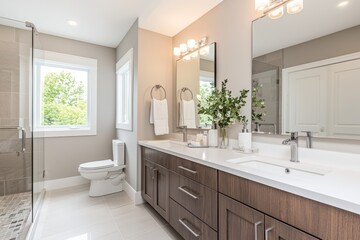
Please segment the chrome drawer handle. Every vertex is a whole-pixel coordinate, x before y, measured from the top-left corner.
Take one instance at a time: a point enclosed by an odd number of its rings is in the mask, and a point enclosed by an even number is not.
[[[153,174],[152,179],[154,180],[158,170],[155,168],[151,171],[153,171]]]
[[[192,170],[182,166],[178,166],[178,168],[184,170],[193,174],[197,174],[197,171]]]
[[[184,187],[178,187],[178,189],[188,195],[194,199],[198,199],[199,197],[195,195],[188,191],[189,190],[184,189]]]
[[[258,236],[257,229],[258,231],[258,226],[262,224],[262,223],[263,222],[259,221],[255,223],[254,226],[255,236],[255,240],[258,240]]]
[[[269,240],[269,233],[272,229],[273,231],[273,227],[271,227],[265,230],[265,240]]]
[[[198,233],[196,233],[200,231],[195,231],[184,222],[185,219],[179,219],[178,221],[194,236],[195,237],[197,238],[201,235]]]

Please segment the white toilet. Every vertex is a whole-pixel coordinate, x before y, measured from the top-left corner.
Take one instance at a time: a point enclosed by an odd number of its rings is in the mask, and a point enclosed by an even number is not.
[[[79,166],[78,170],[81,176],[91,181],[89,196],[93,197],[100,196],[122,191],[123,189],[122,181],[125,177],[125,173],[122,171],[125,167],[124,163],[125,157],[125,143],[120,140],[112,140],[113,157],[113,161],[109,159],[107,160],[96,161],[84,163]]]

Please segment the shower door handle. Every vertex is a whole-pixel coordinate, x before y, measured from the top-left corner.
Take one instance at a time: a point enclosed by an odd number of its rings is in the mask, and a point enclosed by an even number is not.
[[[0,127],[0,130],[16,130],[21,131],[22,138],[21,141],[22,141],[21,152],[25,152],[26,148],[26,132],[25,128],[21,127]]]
[[[26,148],[26,132],[25,128],[21,128],[22,136],[22,152],[25,152]]]

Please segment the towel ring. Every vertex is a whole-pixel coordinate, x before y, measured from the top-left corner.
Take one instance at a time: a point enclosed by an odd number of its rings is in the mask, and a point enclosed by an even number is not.
[[[180,100],[183,100],[182,95],[184,92],[189,91],[191,95],[191,100],[193,100],[193,95],[192,91],[188,88],[187,87],[183,87],[181,90],[180,95]]]
[[[151,98],[154,99],[153,95],[153,91],[155,88],[158,89],[163,89],[164,93],[165,94],[164,99],[166,99],[166,91],[164,87],[162,85],[158,84],[154,86],[153,86],[151,90]]]

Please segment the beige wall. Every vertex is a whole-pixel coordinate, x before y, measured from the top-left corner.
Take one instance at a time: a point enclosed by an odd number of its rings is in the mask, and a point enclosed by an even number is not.
[[[251,24],[252,20],[255,16],[254,9],[254,0],[224,0],[224,1],[178,34],[173,39],[173,46],[177,46],[188,39],[199,39],[208,35],[209,43],[216,42],[217,72],[217,86],[220,86],[222,80],[228,79],[228,87],[232,90],[234,94],[239,95],[239,91],[243,89],[251,89]],[[237,133],[241,130],[241,126],[238,124],[233,126],[229,136],[232,138],[237,138]],[[250,96],[247,101],[248,103],[244,110],[245,114],[250,118]],[[174,110],[173,117],[174,119],[177,113]],[[176,79],[174,73],[173,78]],[[175,57],[174,64],[175,66]]]
[[[46,138],[44,147],[45,149],[45,167],[47,180],[70,177],[78,175],[78,167],[80,163],[105,159],[112,159],[111,140],[115,138],[115,49],[63,38],[53,36],[44,34],[39,34],[38,36],[42,49],[45,50],[97,59],[97,136],[64,137]]]

